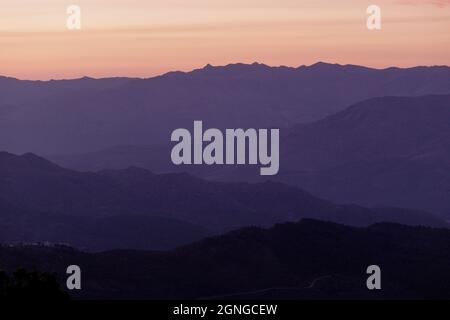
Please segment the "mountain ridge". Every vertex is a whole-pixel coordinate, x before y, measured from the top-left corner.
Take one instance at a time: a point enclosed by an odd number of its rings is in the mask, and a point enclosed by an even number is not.
[[[0,247],[0,267],[8,272],[14,270],[18,264],[28,269],[57,273],[62,284],[66,282],[66,266],[75,262],[83,267],[83,290],[71,293],[74,298],[85,299],[218,299],[225,296],[229,299],[380,299],[428,299],[449,297],[450,230],[406,226],[385,223],[359,228],[303,218],[300,222],[279,224],[269,229],[245,228],[219,236],[212,237],[166,252],[115,250],[92,254],[65,247],[21,246]],[[382,290],[366,290],[367,267],[374,264],[379,265],[382,272]]]
[[[132,229],[122,228],[121,225],[132,225],[139,220],[150,229],[152,224],[143,221],[158,221],[168,228],[180,228],[178,233],[189,235],[179,239],[176,234],[160,233],[161,240],[174,237],[173,245],[209,234],[216,234],[246,226],[270,226],[276,223],[297,220],[301,218],[313,218],[353,225],[367,225],[375,222],[390,221],[416,225],[447,226],[446,222],[426,212],[393,208],[366,208],[355,205],[337,205],[329,201],[318,198],[296,187],[272,181],[258,183],[209,181],[184,173],[154,174],[147,170],[133,167],[122,170],[105,170],[97,172],[77,172],[54,165],[49,161],[30,154],[18,156],[0,152],[0,163],[4,163],[3,158],[8,158],[12,164],[0,167],[0,200],[17,209],[6,210],[0,214],[0,226],[5,234],[16,239],[21,235],[28,240],[42,241],[52,239],[52,242],[74,242],[85,247],[89,242],[84,239],[94,239],[105,234],[121,234],[122,238],[130,237],[129,246],[139,242],[139,248],[158,247],[158,240],[146,243],[145,230],[137,236]],[[107,238],[100,238],[97,242],[103,241],[102,248],[109,248]],[[116,244],[116,237],[111,237],[111,243]],[[92,247],[97,248],[96,241],[92,240]],[[94,225],[102,225],[102,229],[93,228]],[[14,215],[15,210],[19,210],[20,214]]]
[[[248,63],[238,62],[221,65],[213,65],[208,63],[202,67],[193,69],[186,71],[177,70],[165,72],[157,75],[147,77],[123,76],[115,76],[97,77],[86,75],[75,78],[64,78],[58,79],[38,80],[24,79],[6,75],[0,75],[0,80],[13,80],[35,82],[48,82],[65,81],[88,80],[100,80],[123,79],[140,80],[156,78],[174,73],[186,74],[205,69],[223,69],[228,67],[243,66],[245,67],[256,66],[273,69],[293,69],[291,70],[299,69],[312,68],[325,66],[326,67],[347,67],[370,70],[394,70],[417,69],[421,69],[434,68],[438,69],[443,68],[443,69],[450,68],[448,65],[423,65],[404,67],[393,66],[381,67],[373,67],[348,63],[346,64],[323,61],[318,61],[309,65],[290,66],[284,65],[271,65],[255,61],[256,62]]]
[[[380,96],[417,96],[429,94],[450,94],[450,67],[426,67],[403,69],[375,69],[327,64],[318,64],[302,68],[270,67],[258,64],[235,64],[223,67],[209,67],[184,73],[179,72],[146,79],[77,80],[73,82],[63,82],[45,83],[49,90],[28,83],[14,88],[0,85],[0,149],[16,153],[31,152],[42,154],[78,153],[94,151],[118,145],[167,143],[167,138],[174,129],[191,126],[194,120],[202,119],[207,126],[220,128],[241,127],[266,128],[270,127],[287,128],[299,123],[311,122],[337,112],[357,102]]]
[[[450,117],[450,95],[427,95],[415,97],[403,97],[393,96],[373,98],[359,102],[337,113],[312,123],[302,124],[281,131],[280,173],[271,179],[296,186],[338,203],[355,203],[365,206],[393,206],[433,212],[449,219],[450,209],[450,135],[450,128],[447,121]],[[170,144],[149,146],[129,146],[115,147],[89,154],[58,156],[49,156],[52,160],[69,168],[95,171],[103,169],[122,169],[132,165],[146,168],[158,173],[187,171],[191,174],[211,180],[256,182],[262,180],[255,169],[249,166],[235,167],[214,166],[202,167],[179,167],[170,164]]]

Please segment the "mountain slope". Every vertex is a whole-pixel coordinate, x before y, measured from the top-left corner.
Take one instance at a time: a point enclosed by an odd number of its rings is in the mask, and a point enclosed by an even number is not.
[[[135,79],[129,78],[113,78],[95,79],[86,77],[78,79],[68,80],[33,81],[27,80],[21,80],[14,78],[0,76],[0,108],[5,105],[20,105],[27,102],[34,101],[57,94],[82,91],[87,89],[104,90],[113,88]]]
[[[156,175],[144,169],[131,167],[124,170],[107,170],[96,173],[70,171],[32,154],[20,156],[0,152],[0,203],[6,203],[22,213],[15,214],[6,210],[0,214],[0,223],[9,237],[3,241],[25,241],[48,240],[55,242],[68,242],[91,248],[111,248],[123,237],[127,247],[149,248],[170,247],[168,240],[173,236],[172,245],[195,239],[210,233],[217,233],[251,225],[270,226],[277,222],[293,221],[306,217],[333,221],[354,225],[367,225],[375,222],[390,221],[411,224],[446,226],[445,222],[428,213],[410,210],[376,208],[372,209],[349,205],[337,205],[315,197],[297,188],[274,182],[267,182],[255,184],[243,183],[227,183],[207,181],[185,174],[168,174]],[[161,237],[145,243],[151,236],[146,237],[145,232],[157,233]],[[140,233],[132,233],[139,227]],[[93,226],[102,226],[99,230]]]
[[[359,103],[341,112],[315,123],[298,126],[292,129],[284,141],[284,171],[276,179],[296,185],[325,198],[340,202],[350,202],[368,206],[379,205],[396,206],[436,212],[448,218],[450,214],[450,128],[447,121],[450,117],[450,95],[442,96],[404,97],[387,97],[373,99]]]
[[[372,99],[355,104],[343,111],[317,122],[305,125],[300,125],[290,130],[288,135],[283,142],[288,164],[291,168],[308,169],[321,169],[351,162],[396,158],[408,158],[418,162],[450,165],[450,127],[447,120],[450,116],[450,95],[433,95],[417,97],[385,97]]]
[[[448,218],[450,214],[450,127],[447,122],[450,117],[450,95],[430,95],[417,97],[385,97],[372,99],[358,103],[338,113],[316,122],[294,126],[293,128],[282,130],[280,164],[280,173],[271,179],[300,187],[314,194],[336,202],[345,203],[354,203],[366,206],[394,206],[434,212]],[[71,168],[87,170],[98,170],[102,168],[118,169],[136,165],[160,172],[187,170],[194,175],[210,179],[226,181],[261,181],[256,168],[222,166],[200,167],[174,166],[169,163],[170,148],[163,146],[122,146],[88,154],[51,157],[54,161]]]
[[[188,73],[176,72],[148,79],[133,79],[110,87],[96,84],[105,80],[85,80],[82,84],[72,83],[78,90],[60,90],[41,98],[17,105],[10,101],[7,110],[0,114],[0,149],[18,153],[30,151],[41,154],[77,153],[94,151],[119,145],[129,145],[168,144],[171,131],[177,128],[190,128],[194,120],[204,120],[205,126],[223,128],[249,127],[262,128],[274,127],[285,128],[295,124],[319,119],[344,109],[349,105],[369,98],[388,95],[413,96],[428,94],[450,94],[450,67],[421,67],[406,69],[391,68],[380,70],[348,65],[344,66],[319,63],[314,65],[295,68],[237,64],[220,67],[209,66]],[[27,97],[27,88],[16,94]],[[51,87],[60,83],[44,83]]]
[[[267,299],[330,299],[364,298],[368,299],[449,298],[450,234],[448,230],[417,227],[409,227],[393,224],[379,224],[364,228],[357,228],[311,220],[302,220],[301,222],[278,225],[271,229],[247,228],[218,237],[211,238],[168,252],[113,251],[95,254],[89,254],[67,248],[29,247],[0,247],[0,267],[6,270],[13,270],[19,265],[34,270],[57,272],[64,283],[66,266],[75,263],[83,267],[83,290],[73,294],[79,298],[173,299],[219,298],[238,299]],[[367,267],[374,264],[381,267],[382,291],[370,291],[366,289]]]

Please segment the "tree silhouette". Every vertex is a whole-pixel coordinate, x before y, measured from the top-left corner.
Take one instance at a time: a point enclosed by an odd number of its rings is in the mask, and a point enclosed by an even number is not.
[[[22,268],[18,269],[10,275],[3,271],[0,271],[0,299],[3,300],[49,300],[56,301],[54,300],[63,301],[69,299],[69,295],[60,288],[55,274],[36,272],[30,272]]]

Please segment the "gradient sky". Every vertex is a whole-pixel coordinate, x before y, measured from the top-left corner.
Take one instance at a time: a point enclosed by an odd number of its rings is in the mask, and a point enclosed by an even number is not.
[[[237,62],[251,63],[255,61],[272,65],[300,66],[322,61],[345,64],[350,63],[375,67],[429,65],[450,65],[450,0],[343,0],[339,1],[317,0],[81,0],[0,0],[0,74],[25,79],[75,78],[86,75],[95,77],[116,76],[132,76],[147,77],[175,70],[189,70],[201,67],[208,63],[219,65]],[[78,4],[82,10],[82,31],[70,31],[66,29],[66,7],[71,4]],[[382,31],[369,31],[366,27],[366,8],[372,4],[380,5],[382,12]]]

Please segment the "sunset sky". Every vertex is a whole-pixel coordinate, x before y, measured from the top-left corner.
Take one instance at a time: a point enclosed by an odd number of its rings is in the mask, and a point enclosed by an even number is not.
[[[340,1],[316,0],[85,0],[0,0],[0,75],[29,79],[74,78],[84,76],[100,77],[113,76],[132,76],[147,77],[175,70],[189,70],[201,67],[207,64],[220,65],[237,62],[251,63],[256,61],[270,65],[282,65],[295,66],[312,64],[318,61],[346,64],[358,64],[375,67],[429,65],[450,65],[450,0],[346,0]],[[366,8],[372,4],[380,6],[382,11],[382,31],[369,31],[366,27]],[[80,5],[82,12],[82,30],[72,32],[66,28],[67,7],[72,4]]]

